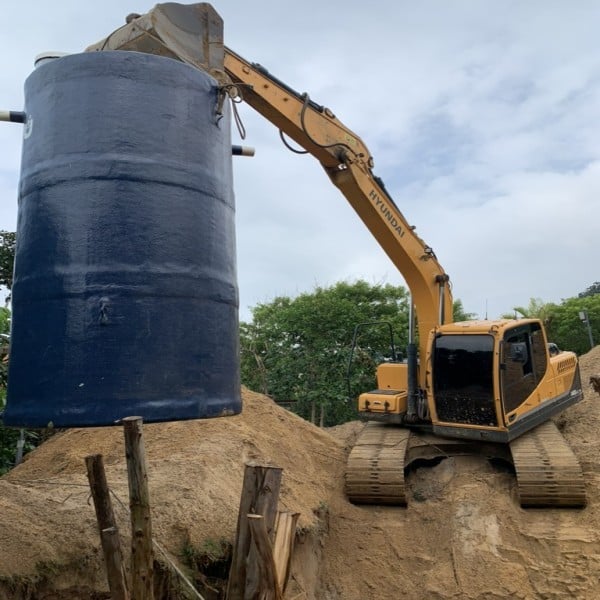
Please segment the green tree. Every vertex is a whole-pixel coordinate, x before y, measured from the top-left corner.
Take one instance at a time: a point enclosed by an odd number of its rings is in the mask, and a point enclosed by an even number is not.
[[[4,408],[6,397],[6,392],[8,369],[10,323],[10,310],[5,307],[0,307],[0,415]],[[12,287],[16,234],[8,231],[0,230],[0,286],[7,288],[10,292]],[[14,463],[17,443],[19,436],[19,430],[5,428],[0,420],[0,475],[7,471]]]
[[[600,340],[600,294],[593,294],[563,300],[560,305],[551,305],[546,326],[549,341],[555,342],[561,349],[572,350],[579,354],[584,354],[590,350],[590,342],[587,327],[580,319],[580,312],[586,311],[591,328],[593,338],[596,343]]]
[[[16,237],[16,233],[3,230],[0,230],[0,287],[5,287],[10,291],[12,287]],[[6,395],[6,391],[8,364],[8,360],[10,325],[10,310],[5,307],[0,307],[0,414],[3,408]],[[8,304],[9,296],[6,301]]]
[[[252,323],[241,323],[241,366],[242,382],[252,389],[270,395],[277,402],[290,403],[293,410],[305,418],[328,426],[356,418],[354,397],[349,400],[346,374],[355,326],[360,323],[388,321],[392,324],[397,348],[406,348],[408,323],[408,293],[402,286],[371,285],[363,281],[352,283],[341,282],[327,288],[318,287],[311,293],[305,293],[295,298],[279,297],[268,303],[258,305],[252,309]],[[374,387],[376,365],[391,358],[390,337],[387,328],[382,324],[361,328],[354,351],[350,381],[351,396]]]
[[[16,233],[3,230],[0,230],[0,286],[5,286],[10,291],[12,287],[13,277],[13,270],[15,253],[16,237]]]
[[[464,310],[463,304],[460,299],[453,300],[453,318],[454,322],[459,322],[471,320],[475,317],[474,313],[469,313]]]
[[[8,373],[9,337],[10,327],[10,310],[5,307],[0,307],[0,410],[3,408],[6,395],[6,389]]]
[[[547,303],[539,298],[531,298],[527,307],[522,307],[518,306],[513,308],[513,312],[505,313],[501,317],[510,319],[515,318],[522,318],[539,319],[544,323],[546,323],[550,317],[554,306],[552,303]]]
[[[578,297],[581,298],[598,294],[600,294],[600,282],[595,282],[595,283],[588,287],[585,291],[578,294]]]
[[[8,368],[9,341],[10,319],[10,311],[4,307],[0,307],[0,415],[5,405]],[[4,473],[14,464],[17,442],[20,431],[4,427],[0,420],[0,476]]]

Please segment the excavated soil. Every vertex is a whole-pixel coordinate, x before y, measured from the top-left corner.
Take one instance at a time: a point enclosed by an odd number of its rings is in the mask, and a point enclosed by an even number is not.
[[[409,507],[354,507],[343,498],[343,472],[347,452],[362,425],[355,422],[323,431],[304,421],[260,395],[243,389],[243,415],[207,421],[178,422],[144,426],[154,537],[178,563],[233,541],[244,467],[250,461],[284,468],[280,507],[301,513],[291,581],[285,598],[297,600],[494,599],[598,599],[600,564],[599,449],[600,399],[588,383],[590,375],[600,373],[600,345],[580,360],[585,399],[558,419],[559,426],[580,459],[585,474],[589,504],[584,510],[524,510],[519,507],[513,473],[474,456],[446,459],[433,468],[419,468],[408,476]],[[94,514],[89,498],[84,459],[89,454],[103,453],[109,483],[116,497],[115,508],[122,532],[128,531],[127,481],[121,428],[72,429],[56,435],[28,456],[25,462],[0,480],[0,598],[53,599],[108,598]]]

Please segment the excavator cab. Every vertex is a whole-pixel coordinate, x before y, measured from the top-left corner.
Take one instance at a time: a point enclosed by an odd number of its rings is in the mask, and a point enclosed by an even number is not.
[[[491,428],[497,428],[499,422],[494,391],[494,360],[495,338],[488,333],[476,333],[468,335],[451,333],[435,335],[432,353],[434,367],[432,381],[434,404],[433,416],[436,422]]]
[[[503,443],[509,442],[580,400],[582,392],[576,356],[570,352],[562,352],[551,357],[541,321],[533,319],[520,320],[476,321],[453,323],[436,327],[430,334],[427,357],[416,367],[421,370],[423,361],[427,370],[419,375],[418,380],[425,379],[425,386],[416,392],[417,416],[408,419],[409,365],[396,363],[379,365],[378,374],[378,389],[360,395],[359,412],[363,418],[428,430],[445,437]]]
[[[438,328],[432,337],[430,361],[432,366],[431,387],[431,407],[433,431],[444,436],[504,443],[515,439],[581,399],[582,392],[576,356],[568,351],[550,357],[544,330],[539,320],[525,320],[477,321],[451,324]]]

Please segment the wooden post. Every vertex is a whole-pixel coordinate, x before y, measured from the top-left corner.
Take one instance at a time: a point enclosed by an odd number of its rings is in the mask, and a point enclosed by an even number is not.
[[[104,468],[102,454],[86,456],[85,460],[88,478],[95,509],[100,535],[109,588],[112,600],[129,600],[125,572],[117,527]]]
[[[283,600],[283,596],[277,580],[277,575],[271,542],[268,535],[264,517],[260,515],[250,514],[247,517],[252,540],[257,553],[257,574],[258,572],[256,592],[251,597],[262,600]]]
[[[123,419],[130,502],[132,536],[131,579],[131,600],[153,600],[153,560],[151,516],[142,426],[143,421],[142,417],[128,417]]]
[[[124,564],[121,551],[119,532],[116,526],[102,529],[101,534],[102,545],[105,550],[105,562],[109,584],[109,588],[112,600],[129,600],[130,596],[128,591]]]
[[[253,590],[253,555],[257,554],[252,550],[251,537],[247,514],[263,515],[267,535],[272,535],[274,526],[282,473],[282,468],[253,465],[246,465],[237,525],[236,539],[233,551],[227,591],[227,600],[244,600],[247,590],[250,594]],[[251,577],[247,583],[247,575]]]
[[[277,513],[275,540],[273,546],[273,554],[278,583],[282,593],[284,593],[288,582],[295,539],[295,532],[299,513],[294,513],[287,511]]]

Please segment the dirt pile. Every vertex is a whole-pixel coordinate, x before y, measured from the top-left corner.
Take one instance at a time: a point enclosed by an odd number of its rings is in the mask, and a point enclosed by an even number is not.
[[[275,464],[284,469],[279,508],[300,512],[299,527],[304,532],[318,528],[320,518],[315,514],[338,489],[343,459],[343,446],[325,432],[276,405],[266,397],[243,389],[244,414],[223,419],[144,425],[144,435],[155,538],[175,559],[220,546],[222,541],[232,541],[234,537],[245,463]],[[123,533],[129,530],[127,479],[122,428],[73,429],[56,435],[29,455],[24,462],[0,480],[0,594],[10,598],[9,587],[11,581],[20,584],[13,589],[60,586],[77,590],[61,597],[85,598],[94,591],[106,589],[93,508],[89,496],[84,460],[86,455],[99,453],[103,455],[109,485],[121,502],[114,505]]]
[[[320,597],[329,599],[392,598],[482,600],[511,598],[528,599],[572,599],[591,600],[597,598],[600,567],[600,470],[599,461],[600,399],[589,382],[591,374],[600,373],[600,345],[579,360],[585,400],[561,414],[558,424],[581,462],[585,474],[588,505],[584,510],[525,510],[519,507],[514,475],[476,457],[462,457],[443,460],[437,467],[418,469],[408,476],[408,509],[352,506],[337,495],[331,506],[330,531],[325,545],[323,578],[326,592]],[[351,437],[357,432],[349,426],[344,426]]]
[[[478,458],[463,457],[448,459],[433,468],[418,469],[408,475],[409,508],[363,507],[350,505],[343,496],[343,475],[346,450],[362,425],[355,423],[324,432],[289,413],[264,396],[244,390],[244,414],[232,418],[144,426],[155,537],[175,559],[223,540],[233,541],[245,461],[270,462],[284,468],[281,505],[302,514],[289,598],[322,600],[467,599],[521,598],[526,599],[596,599],[600,566],[599,450],[600,398],[589,386],[589,375],[600,373],[600,346],[580,359],[585,400],[562,415],[558,423],[580,460],[585,473],[589,505],[583,510],[524,510],[519,507],[513,473]],[[124,504],[115,507],[125,532],[127,528],[127,486],[121,428],[73,430],[57,435],[29,456],[25,463],[0,480],[0,598],[101,598],[106,589],[93,510],[89,502],[83,457],[93,453],[103,453],[110,485]],[[53,595],[44,596],[41,590],[53,590]]]

